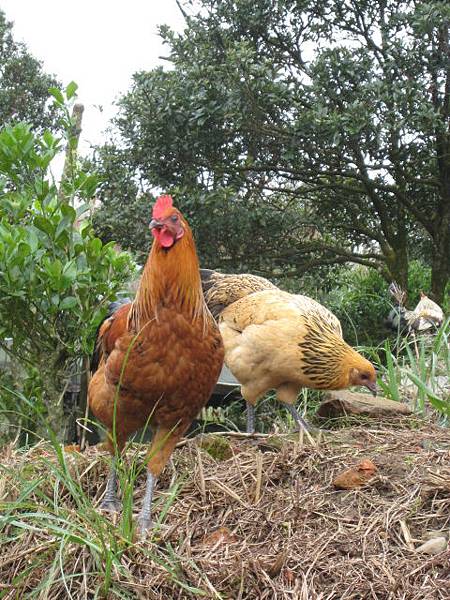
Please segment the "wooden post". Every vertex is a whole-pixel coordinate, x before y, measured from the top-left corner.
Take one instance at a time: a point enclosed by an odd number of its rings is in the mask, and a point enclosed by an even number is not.
[[[73,105],[72,118],[73,124],[72,126],[68,143],[66,147],[64,166],[59,188],[58,199],[61,201],[67,201],[63,190],[65,182],[68,180],[73,172],[74,167],[77,157],[79,140],[82,129],[82,118],[84,110],[84,104],[77,103]]]

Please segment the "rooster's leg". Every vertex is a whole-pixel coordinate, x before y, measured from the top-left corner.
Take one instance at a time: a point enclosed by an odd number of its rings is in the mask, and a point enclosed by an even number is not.
[[[249,402],[246,403],[247,425],[247,433],[251,434],[255,433],[255,409],[253,405]]]
[[[156,482],[156,477],[148,470],[147,475],[146,488],[141,510],[139,514],[138,520],[139,524],[139,530],[142,537],[144,537],[146,533],[151,527],[151,509],[153,496],[153,492],[154,486]]]
[[[151,516],[151,511],[153,495],[153,491],[157,478],[163,469],[178,442],[185,431],[186,427],[176,427],[176,425],[171,429],[159,427],[154,434],[148,454],[149,458],[147,466],[148,469],[145,493],[141,510],[138,517],[139,531],[143,539],[152,525]]]
[[[114,458],[113,458],[109,475],[107,480],[106,489],[104,497],[100,506],[101,510],[112,512],[119,512],[121,509],[121,504],[117,496],[118,483],[117,479],[116,466],[115,467],[116,462]]]

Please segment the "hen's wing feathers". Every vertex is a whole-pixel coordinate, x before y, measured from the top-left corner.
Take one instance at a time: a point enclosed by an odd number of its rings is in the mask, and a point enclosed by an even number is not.
[[[289,320],[303,319],[314,313],[320,316],[321,320],[328,323],[336,334],[342,337],[342,332],[340,322],[330,311],[314,300],[306,296],[296,295],[276,289],[256,292],[241,299],[228,306],[221,314],[220,321],[224,323],[230,328],[241,332],[250,325],[260,325],[268,321]]]

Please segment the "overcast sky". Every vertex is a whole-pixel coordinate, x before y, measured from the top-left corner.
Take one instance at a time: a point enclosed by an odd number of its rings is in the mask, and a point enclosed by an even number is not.
[[[163,62],[158,58],[168,53],[157,34],[157,25],[167,24],[177,31],[183,30],[183,18],[174,0],[79,0],[72,2],[65,0],[0,0],[0,8],[5,12],[7,19],[14,22],[13,36],[16,40],[25,42],[32,54],[43,63],[45,71],[56,76],[65,86],[73,79],[79,86],[79,101],[85,105],[80,151],[87,152],[90,143],[99,143],[103,140],[102,132],[113,112],[113,101],[130,87],[132,73],[141,70],[148,70]],[[98,108],[99,104],[104,109],[102,114]]]

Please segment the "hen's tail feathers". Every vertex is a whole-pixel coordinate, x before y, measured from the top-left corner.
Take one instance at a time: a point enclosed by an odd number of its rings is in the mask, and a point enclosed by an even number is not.
[[[213,270],[200,268],[200,274],[202,287],[204,294],[212,287],[217,279],[220,278],[220,274]]]
[[[104,318],[99,324],[96,331],[95,338],[95,345],[93,353],[91,357],[90,368],[91,374],[95,373],[99,366],[102,355],[101,339],[99,338],[99,334],[102,327],[103,323],[113,315],[120,307],[133,301],[129,298],[121,298],[117,300],[112,302],[108,305],[108,309],[107,313]]]

